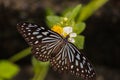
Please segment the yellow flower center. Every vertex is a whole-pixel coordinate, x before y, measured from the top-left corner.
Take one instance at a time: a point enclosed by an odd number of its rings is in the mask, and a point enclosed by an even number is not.
[[[53,31],[58,33],[59,34],[64,37],[66,37],[68,34],[64,32],[62,27],[58,25],[54,25],[51,30],[53,30]]]

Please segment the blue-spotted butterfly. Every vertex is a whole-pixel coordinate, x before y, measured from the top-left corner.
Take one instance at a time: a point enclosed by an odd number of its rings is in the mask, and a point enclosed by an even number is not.
[[[37,25],[32,23],[24,22],[25,23],[21,23],[17,24],[17,28],[18,30],[25,39],[28,44],[32,47],[31,53],[39,60],[44,62],[46,61],[50,61],[50,63],[53,69],[58,71],[61,72],[68,72],[74,75],[79,76],[86,80],[95,80],[96,76],[95,72],[92,65],[91,64],[87,58],[75,45],[68,41],[68,37],[64,38],[62,36],[55,32],[51,30],[44,27],[40,27]]]

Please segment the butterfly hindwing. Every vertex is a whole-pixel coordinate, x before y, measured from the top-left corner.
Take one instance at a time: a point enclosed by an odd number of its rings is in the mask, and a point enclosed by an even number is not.
[[[49,40],[47,41],[48,37],[43,40],[42,41],[40,44],[37,45],[34,45],[32,46],[32,53],[37,59],[41,61],[48,61],[52,56],[51,55],[55,55],[56,53],[54,54],[53,52],[59,47],[60,44],[61,44],[61,39],[58,40],[52,41],[52,38],[51,41],[50,41],[50,37]],[[49,43],[48,41],[50,41]],[[46,39],[46,40],[45,40]],[[52,41],[52,42],[51,41]],[[47,43],[46,43],[47,42]]]
[[[67,49],[72,50],[69,52],[72,52],[68,55],[72,54],[71,55],[73,54],[74,56],[73,60],[70,66],[69,65],[71,73],[76,75],[77,76],[81,76],[83,79],[88,80],[95,80],[96,76],[95,72],[93,68],[93,67],[88,59],[84,54],[84,53],[81,52],[76,46],[71,43],[68,42],[68,46],[69,48]]]
[[[85,56],[85,55],[78,50],[73,44],[68,42],[69,43],[66,43],[57,55],[51,59],[50,60],[51,64],[53,68],[54,69],[60,72],[69,72],[77,76],[81,76],[83,79],[88,80],[95,80],[95,72],[92,66],[89,61]]]
[[[44,62],[49,60],[49,59],[51,52],[52,49],[47,50],[47,44],[42,44],[40,45],[34,45],[32,46],[32,50],[31,51],[35,58],[41,61],[45,61]]]

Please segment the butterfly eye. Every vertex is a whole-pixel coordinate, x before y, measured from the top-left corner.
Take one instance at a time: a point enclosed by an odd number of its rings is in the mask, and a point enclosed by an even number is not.
[[[39,27],[38,25],[29,23],[21,23],[17,25],[18,30],[25,39],[28,44],[32,47],[32,53],[38,60],[43,61],[50,61],[51,65],[53,69],[58,71],[61,72],[68,72],[74,75],[79,76],[86,80],[95,80],[96,76],[95,72],[92,65],[91,64],[85,55],[73,44],[68,41],[70,40],[68,40],[57,33],[51,30],[47,29],[43,27]]]

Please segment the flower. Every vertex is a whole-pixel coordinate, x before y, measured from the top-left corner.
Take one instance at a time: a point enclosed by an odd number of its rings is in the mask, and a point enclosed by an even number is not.
[[[54,25],[51,30],[52,30],[56,32],[61,35],[63,32],[63,31],[62,27],[58,25]]]
[[[69,34],[73,31],[72,28],[73,27],[67,26],[63,28],[63,31],[68,34]]]
[[[52,30],[56,32],[62,36],[66,38],[68,36],[69,34],[69,36],[68,40],[73,43],[75,42],[74,37],[78,36],[77,35],[77,34],[73,32],[73,28],[71,26],[67,26],[63,28],[61,26],[57,25],[56,25],[52,27]]]
[[[69,18],[65,17],[63,19],[65,22],[69,20],[67,19]]]
[[[65,32],[68,36],[69,34],[69,36],[68,40],[73,43],[75,42],[74,37],[78,36],[77,35],[76,33],[73,33],[73,31],[72,27],[68,26],[63,28],[64,34]]]
[[[70,35],[68,36],[72,37],[76,37],[78,35],[75,33],[70,33]]]

